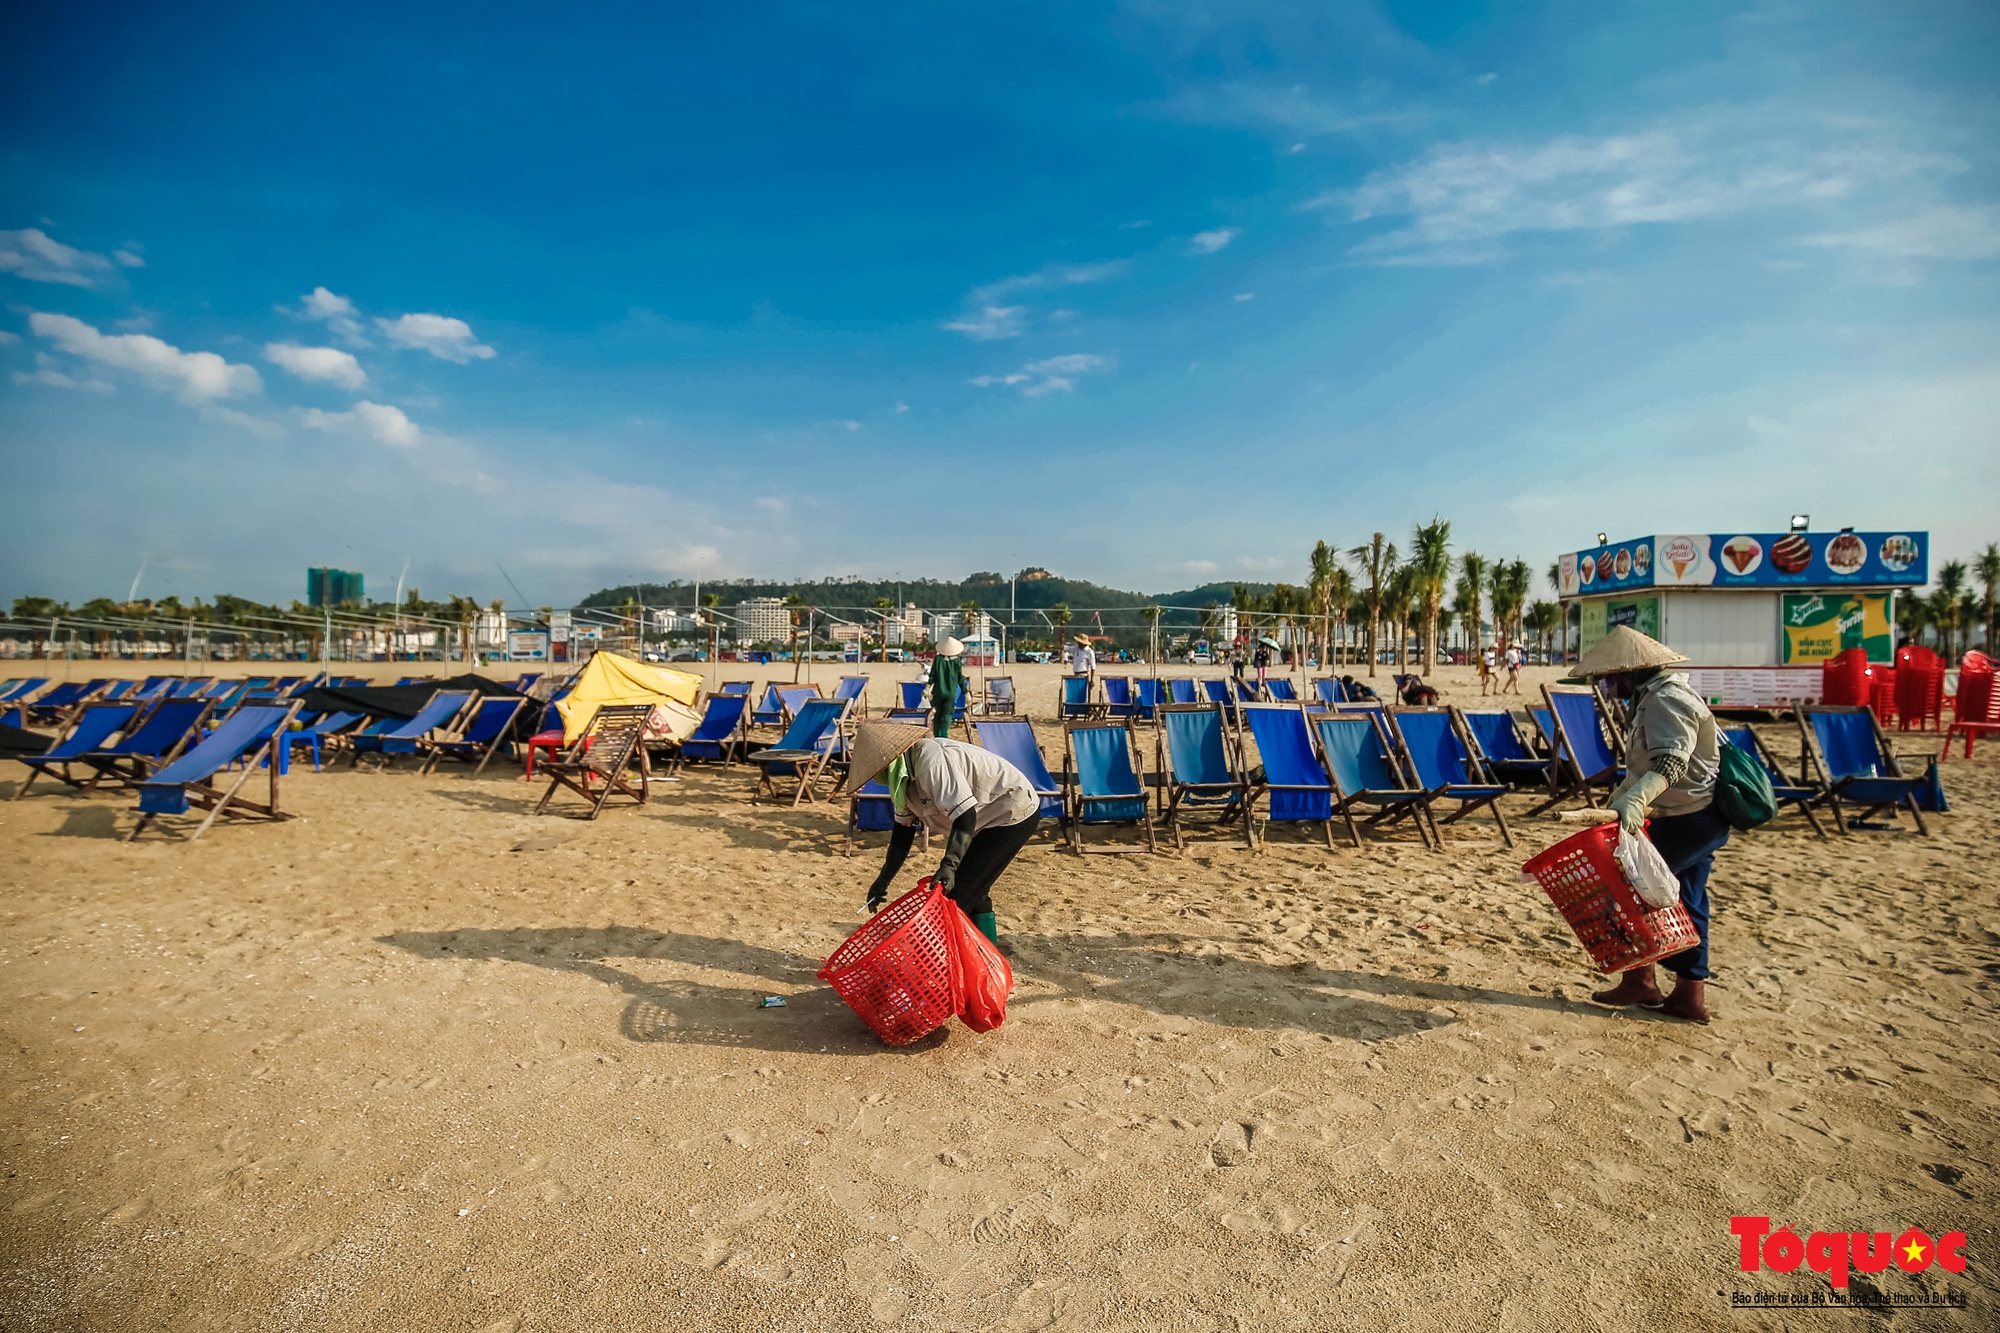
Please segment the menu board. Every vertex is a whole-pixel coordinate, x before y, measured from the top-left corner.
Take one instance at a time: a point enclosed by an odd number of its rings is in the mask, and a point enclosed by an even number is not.
[[[1587,596],[1643,587],[1756,587],[1921,586],[1928,581],[1928,532],[1842,532],[1835,533],[1731,534],[1662,534],[1576,552],[1559,559],[1561,592],[1565,596]]]

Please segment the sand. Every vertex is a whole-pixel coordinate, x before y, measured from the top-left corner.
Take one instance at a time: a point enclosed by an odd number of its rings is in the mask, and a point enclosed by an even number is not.
[[[1893,1328],[1994,1327],[1996,844],[2000,745],[1945,770],[1955,808],[1925,840],[1904,829],[1820,842],[1793,817],[1733,842],[1718,859],[1712,1027],[1592,1006],[1589,962],[1518,864],[1571,828],[1522,818],[1511,854],[1483,818],[1453,827],[1443,855],[1402,834],[1336,850],[1282,829],[1260,855],[1215,838],[1160,856],[1076,857],[1043,840],[1025,852],[995,893],[1019,985],[1005,1027],[982,1036],[955,1025],[910,1049],[886,1050],[813,977],[817,964],[853,927],[883,839],[842,858],[838,812],[752,805],[748,771],[700,770],[592,823],[527,814],[539,790],[497,763],[484,775],[297,771],[284,788],[291,822],[219,827],[203,841],[122,843],[132,798],[35,792],[0,809],[0,1002],[8,1107],[0,1231],[0,1326],[9,1329],[1293,1329],[1852,1328],[1881,1321],[1861,1312],[1732,1310],[1729,1293],[1826,1291],[1817,1274],[1738,1273],[1731,1214],[1766,1214],[1797,1229],[1969,1231],[1968,1271],[1867,1278],[1882,1293],[1966,1291],[1971,1308],[1899,1311]],[[1053,713],[1054,671],[1015,669],[1038,720]],[[1451,699],[1478,695],[1465,672],[1444,672]]]

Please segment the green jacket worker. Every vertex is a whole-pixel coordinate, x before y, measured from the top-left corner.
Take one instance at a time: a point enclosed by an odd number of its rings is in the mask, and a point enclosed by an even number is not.
[[[1034,833],[1040,818],[1040,800],[1020,770],[989,750],[952,739],[932,736],[921,725],[883,720],[862,722],[857,730],[852,766],[839,794],[848,794],[879,777],[890,790],[896,820],[883,867],[868,892],[868,910],[879,910],[910,851],[918,824],[945,841],[945,851],[934,878],[989,939],[997,939],[991,892],[994,883]]]

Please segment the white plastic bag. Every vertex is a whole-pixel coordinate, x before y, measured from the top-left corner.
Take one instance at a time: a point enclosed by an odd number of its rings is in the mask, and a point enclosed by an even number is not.
[[[1639,898],[1648,906],[1656,909],[1669,907],[1680,901],[1680,885],[1660,854],[1643,831],[1634,833],[1621,829],[1614,847],[1614,856],[1627,880]]]

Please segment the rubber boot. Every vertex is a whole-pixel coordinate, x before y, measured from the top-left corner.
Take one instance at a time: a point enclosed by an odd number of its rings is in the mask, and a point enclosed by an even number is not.
[[[1665,1003],[1666,997],[1660,990],[1656,981],[1652,963],[1643,967],[1626,971],[1617,986],[1611,989],[1594,993],[1591,998],[1596,1003],[1617,1007],[1644,1005],[1655,1006]]]
[[[989,912],[972,915],[972,921],[985,937],[997,947],[997,929],[995,913]]]
[[[1711,1021],[1705,1002],[1705,981],[1678,976],[1672,993],[1656,1009],[1664,1015],[1706,1025]]]

